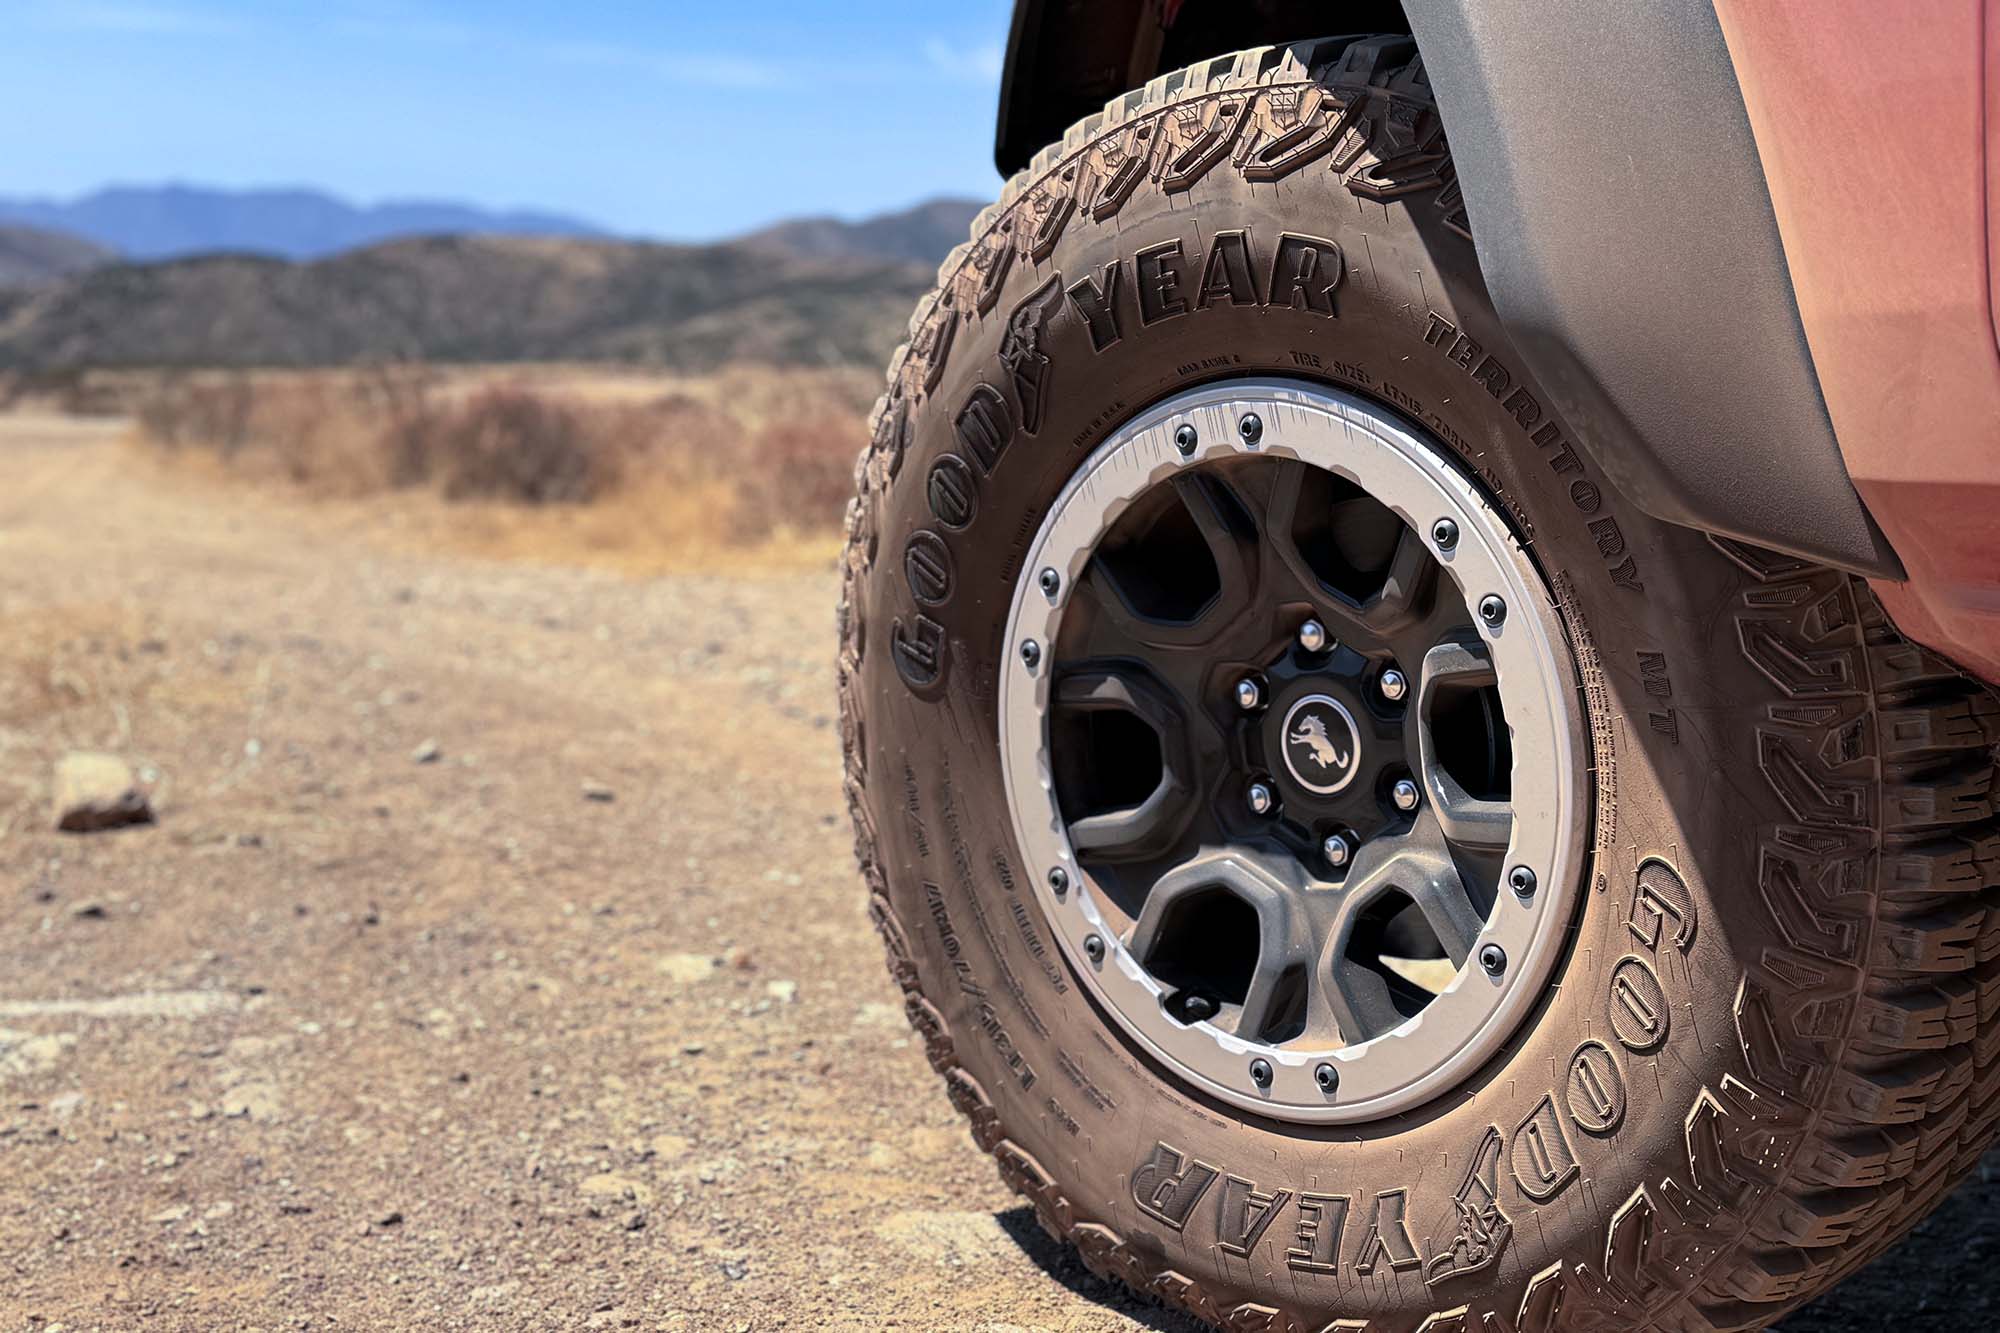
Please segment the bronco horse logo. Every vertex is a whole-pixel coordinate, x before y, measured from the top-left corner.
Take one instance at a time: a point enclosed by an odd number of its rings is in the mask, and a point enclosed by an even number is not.
[[[1297,730],[1287,736],[1289,744],[1305,747],[1314,763],[1322,769],[1344,770],[1348,765],[1352,756],[1342,752],[1330,738],[1324,717],[1310,713],[1300,720]]]

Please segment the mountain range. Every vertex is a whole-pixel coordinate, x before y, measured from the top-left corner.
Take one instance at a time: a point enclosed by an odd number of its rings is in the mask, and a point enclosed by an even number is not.
[[[820,218],[783,223],[735,240],[707,245],[681,245],[569,235],[515,235],[478,230],[388,240],[305,261],[257,253],[209,253],[147,264],[119,260],[76,238],[14,228],[0,229],[0,370],[35,373],[94,367],[339,365],[384,360],[493,361],[574,359],[627,361],[696,371],[734,360],[783,365],[880,364],[904,334],[910,305],[932,284],[938,260],[966,236],[977,202],[942,200],[858,223]],[[10,284],[7,255],[26,255]]]
[[[612,239],[612,229],[570,216],[533,210],[495,211],[452,202],[393,201],[363,206],[311,189],[224,190],[170,183],[155,187],[113,186],[68,201],[0,196],[0,223],[74,236],[133,262],[224,252],[258,254],[306,261],[393,239],[446,234],[512,235]],[[781,221],[740,238],[747,243],[797,254],[904,259],[935,263],[964,238],[980,201],[943,198],[856,222],[820,216]]]
[[[329,194],[307,189],[223,190],[174,184],[155,187],[117,186],[65,201],[0,196],[0,221],[73,234],[137,261],[222,251],[240,251],[296,259],[316,258],[380,241],[412,235],[463,233],[605,237],[608,229],[557,214],[528,211],[497,212],[454,203],[406,200],[359,207]]]
[[[115,253],[95,243],[69,233],[25,226],[0,224],[0,288],[23,288],[36,287],[114,261]]]
[[[860,222],[850,222],[832,217],[809,217],[781,222],[742,237],[745,244],[803,255],[830,257],[841,256],[901,259],[936,266],[956,246],[967,240],[971,223],[984,204],[973,200],[940,198],[894,213],[879,215]]]
[[[740,244],[696,247],[555,238],[448,235],[390,242],[307,264],[255,256],[217,255],[157,264],[103,266],[35,292],[0,295],[0,370],[50,371],[84,367],[317,366],[405,360],[460,362],[611,360],[694,371],[737,360],[780,365],[851,365],[884,362],[933,273],[920,264],[892,261],[794,256]]]

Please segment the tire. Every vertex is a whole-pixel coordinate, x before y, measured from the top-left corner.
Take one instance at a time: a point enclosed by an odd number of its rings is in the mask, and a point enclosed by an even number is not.
[[[1885,1249],[1975,1164],[2000,1118],[2000,850],[1991,789],[2000,711],[1992,694],[1896,633],[1860,580],[1659,522],[1622,503],[1524,372],[1486,298],[1424,74],[1408,38],[1366,38],[1246,52],[1156,80],[1080,124],[1007,185],[917,310],[859,466],[844,563],[839,680],[848,792],[871,912],[929,1059],[1005,1180],[1097,1271],[1223,1328],[1491,1333],[1564,1328],[1741,1328],[1772,1322]],[[995,726],[1009,599],[1029,542],[1078,466],[1128,417],[1189,385],[1255,374],[1318,382],[1388,407],[1441,446],[1506,515],[1540,569],[1571,651],[1590,750],[1593,811],[1568,950],[1531,1019],[1478,1071],[1422,1108],[1367,1123],[1315,1127],[1247,1112],[1189,1086],[1109,1020],[1060,949],[1010,823]],[[1270,299],[1269,252],[1286,233],[1337,246],[1345,269],[1326,301]],[[1212,237],[1246,234],[1253,290],[1194,299]],[[1140,309],[1134,257],[1178,244],[1189,285]]]

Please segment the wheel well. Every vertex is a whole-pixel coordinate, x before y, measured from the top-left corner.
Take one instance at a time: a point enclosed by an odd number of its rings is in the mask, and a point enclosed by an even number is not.
[[[1024,168],[1039,149],[1057,140],[1074,122],[1101,109],[1105,102],[1164,73],[1243,48],[1346,33],[1411,32],[1398,0],[1017,0],[1003,80],[995,156],[1003,175]]]

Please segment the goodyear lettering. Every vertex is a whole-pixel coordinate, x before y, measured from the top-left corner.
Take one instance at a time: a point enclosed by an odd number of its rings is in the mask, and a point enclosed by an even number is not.
[[[1143,248],[1133,257],[1141,325],[1147,326],[1185,314],[1189,308],[1181,293],[1186,274],[1181,242],[1176,240]]]
[[[1171,1145],[1159,1141],[1150,1155],[1131,1175],[1130,1188],[1133,1201],[1140,1210],[1178,1233],[1184,1229],[1195,1206],[1220,1174],[1215,1168],[1199,1161],[1191,1161]]]
[[[1337,1272],[1339,1245],[1350,1202],[1347,1196],[1305,1191],[1298,1196],[1297,1217],[1293,1233],[1294,1245],[1286,1251],[1286,1263],[1293,1271],[1330,1274]]]
[[[1259,1192],[1252,1181],[1232,1175],[1226,1178],[1218,1200],[1217,1237],[1221,1249],[1246,1258],[1291,1197],[1290,1191],[1281,1189],[1270,1193]]]
[[[1197,307],[1206,308],[1221,300],[1240,307],[1260,304],[1257,288],[1252,275],[1247,231],[1236,230],[1219,232],[1212,241],[1197,297]]]

